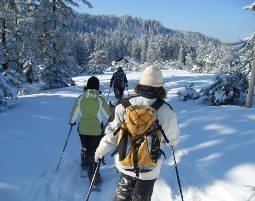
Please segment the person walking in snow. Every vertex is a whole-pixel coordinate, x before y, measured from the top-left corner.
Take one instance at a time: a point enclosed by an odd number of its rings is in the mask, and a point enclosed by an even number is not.
[[[122,67],[118,67],[116,72],[113,75],[110,81],[110,88],[112,88],[113,86],[115,97],[118,101],[119,102],[123,96],[125,88],[126,87],[128,87],[128,83],[125,72],[123,71]]]
[[[179,140],[179,129],[177,121],[177,117],[171,106],[163,100],[166,96],[166,92],[163,86],[163,77],[161,71],[154,66],[148,66],[142,73],[139,83],[135,87],[135,92],[139,95],[126,99],[133,108],[143,106],[145,107],[158,105],[159,107],[155,110],[157,121],[159,126],[155,128],[160,129],[161,133],[164,134],[164,137],[161,134],[158,141],[153,141],[153,138],[148,135],[143,135],[143,139],[147,139],[145,143],[150,143],[151,150],[149,154],[157,150],[159,154],[155,159],[155,165],[153,169],[142,171],[139,166],[135,165],[136,161],[131,156],[131,161],[133,160],[134,168],[128,169],[124,167],[128,165],[129,158],[124,158],[120,155],[123,154],[122,147],[120,147],[121,142],[126,143],[126,147],[134,146],[133,151],[139,154],[141,148],[135,150],[135,145],[143,142],[141,137],[131,143],[126,140],[131,138],[119,138],[125,128],[130,121],[131,118],[127,118],[127,109],[124,103],[124,99],[116,106],[113,120],[106,125],[105,131],[105,135],[102,139],[95,153],[95,162],[99,162],[110,150],[117,146],[117,150],[113,153],[115,157],[115,163],[117,168],[121,174],[113,201],[150,201],[152,195],[154,184],[160,173],[160,170],[162,163],[164,157],[161,150],[163,138],[169,140],[169,146],[175,146]],[[146,151],[143,155],[136,157],[141,161],[145,160]],[[152,148],[153,146],[153,142],[158,143],[159,149]],[[130,148],[128,152],[124,151],[124,155],[128,155],[130,152]],[[123,122],[128,122],[124,126]],[[149,131],[154,133],[154,130]],[[161,104],[154,104],[161,102]]]
[[[84,93],[78,97],[74,104],[71,112],[69,121],[70,125],[74,125],[79,118],[78,130],[79,134],[82,148],[81,149],[81,166],[82,170],[88,169],[88,176],[90,180],[92,179],[95,167],[94,158],[94,154],[97,147],[102,137],[102,132],[104,123],[109,117],[111,110],[109,106],[104,97],[100,95],[99,88],[99,81],[97,77],[92,76],[87,80],[87,85],[84,89]],[[101,182],[101,178],[99,172],[98,173],[96,179],[95,184]]]

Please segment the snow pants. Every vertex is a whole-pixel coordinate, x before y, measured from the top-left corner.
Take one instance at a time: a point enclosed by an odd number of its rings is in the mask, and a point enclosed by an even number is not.
[[[89,179],[91,179],[93,175],[94,171],[96,165],[94,161],[94,156],[96,149],[98,146],[102,137],[101,135],[99,136],[98,136],[80,135],[81,145],[82,146],[81,151],[81,167],[83,168],[87,168],[88,166],[88,175]],[[99,170],[98,173],[99,175]]]
[[[137,179],[127,175],[122,174],[119,181],[113,201],[151,201],[151,198],[155,181],[156,181],[156,179],[150,180],[143,180]]]
[[[124,88],[123,88],[119,86],[114,86],[114,91],[115,97],[117,100],[121,100],[122,96],[123,98],[124,92]]]

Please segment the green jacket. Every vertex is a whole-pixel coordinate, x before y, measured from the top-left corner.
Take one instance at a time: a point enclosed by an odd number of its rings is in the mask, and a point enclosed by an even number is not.
[[[87,89],[82,95],[78,97],[73,106],[70,116],[69,122],[70,124],[74,124],[79,118],[79,123],[78,130],[79,134],[85,135],[98,136],[102,134],[101,131],[102,133],[101,123],[103,123],[107,121],[109,117],[111,112],[111,108],[110,107],[104,98],[100,95],[99,91],[92,89]]]

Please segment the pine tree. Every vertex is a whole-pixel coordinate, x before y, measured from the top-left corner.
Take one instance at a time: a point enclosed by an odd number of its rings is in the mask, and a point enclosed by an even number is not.
[[[97,51],[92,53],[89,58],[89,72],[93,74],[95,74],[102,73],[107,63],[107,58],[106,60],[105,52],[103,50],[99,50]]]
[[[39,37],[37,42],[39,46],[41,58],[44,58],[43,64],[42,75],[43,80],[48,84],[48,88],[51,88],[67,86],[74,83],[71,80],[72,73],[72,68],[78,68],[78,63],[69,63],[76,60],[72,56],[74,36],[70,31],[71,30],[68,26],[73,15],[72,9],[68,7],[66,3],[77,6],[79,4],[75,1],[71,0],[66,1],[60,0],[53,0],[52,2],[47,0],[41,0],[38,8],[35,13],[36,18],[39,24],[40,24],[38,32]],[[82,1],[85,3],[90,6],[90,4],[86,1]],[[55,77],[60,75],[60,77]]]
[[[156,61],[158,57],[158,53],[156,47],[155,48],[156,43],[151,41],[150,42],[149,40],[148,45],[146,56],[146,61],[150,64],[151,64],[155,61]]]
[[[12,87],[8,84],[6,79],[0,72],[0,111],[3,110],[8,107],[9,103],[11,103],[16,99],[17,95],[17,91]]]
[[[0,2],[0,26],[1,36],[0,34],[2,53],[3,58],[2,65],[2,70],[4,71],[10,68],[14,69],[17,64],[18,54],[17,39],[16,34],[17,20],[18,22],[17,13],[17,6],[15,0],[3,0],[1,1]]]

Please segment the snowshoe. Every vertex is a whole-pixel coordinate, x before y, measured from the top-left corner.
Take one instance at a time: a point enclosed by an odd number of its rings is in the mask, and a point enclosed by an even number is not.
[[[96,176],[93,183],[93,186],[100,187],[102,184],[103,180],[101,176]]]
[[[92,191],[100,192],[101,190],[102,189],[98,186],[93,186],[92,189]]]

